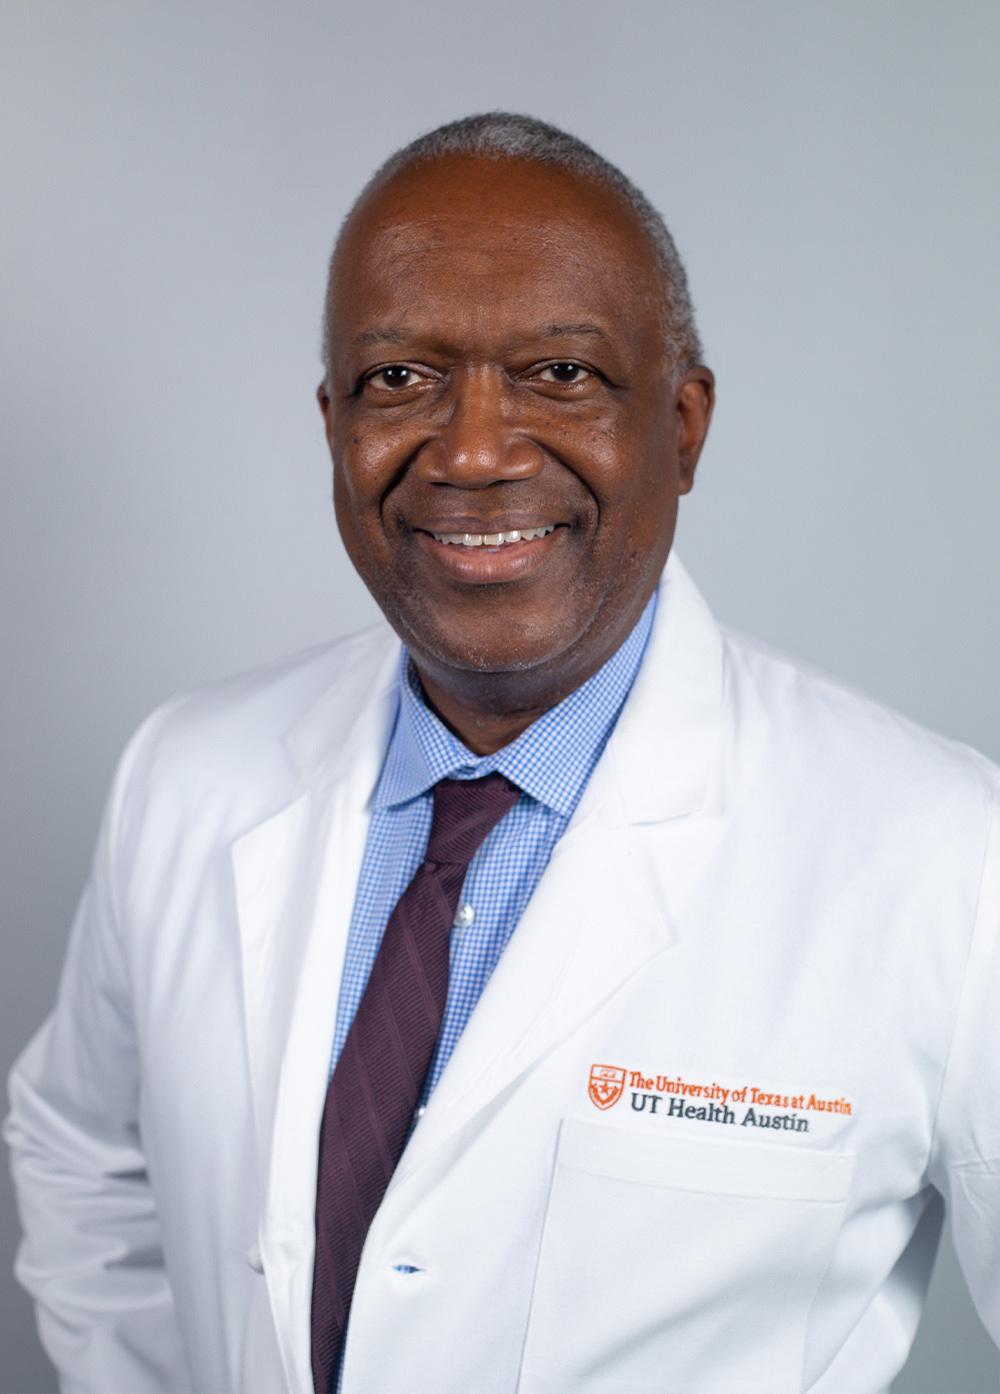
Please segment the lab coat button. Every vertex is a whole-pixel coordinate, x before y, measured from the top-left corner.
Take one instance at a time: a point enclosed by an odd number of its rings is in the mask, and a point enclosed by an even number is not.
[[[254,1242],[247,1251],[247,1262],[250,1268],[255,1272],[263,1275],[264,1269],[259,1243]]]

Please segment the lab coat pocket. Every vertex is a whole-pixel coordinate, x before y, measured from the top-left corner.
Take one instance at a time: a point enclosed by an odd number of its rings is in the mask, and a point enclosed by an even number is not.
[[[814,1293],[829,1261],[844,1210],[853,1160],[850,1154],[635,1132],[572,1119],[562,1124],[535,1281],[518,1394],[566,1394],[570,1391],[670,1391],[682,1394],[778,1394],[799,1389],[806,1324]]]

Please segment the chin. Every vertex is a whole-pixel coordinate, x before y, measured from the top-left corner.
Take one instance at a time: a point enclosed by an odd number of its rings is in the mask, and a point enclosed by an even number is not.
[[[523,633],[512,623],[504,625],[501,633],[485,633],[477,627],[474,631],[412,628],[413,638],[405,641],[419,662],[421,656],[436,668],[464,674],[500,677],[505,674],[527,673],[544,667],[564,653],[580,635],[567,625],[567,632]]]

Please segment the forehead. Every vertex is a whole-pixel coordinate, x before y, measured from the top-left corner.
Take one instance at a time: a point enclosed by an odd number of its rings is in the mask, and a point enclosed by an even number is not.
[[[659,304],[661,280],[655,253],[636,214],[615,191],[569,171],[532,162],[450,155],[403,171],[367,193],[345,226],[334,258],[331,292],[334,321],[407,310],[429,313],[477,305],[496,319],[528,307],[605,312],[614,316]]]

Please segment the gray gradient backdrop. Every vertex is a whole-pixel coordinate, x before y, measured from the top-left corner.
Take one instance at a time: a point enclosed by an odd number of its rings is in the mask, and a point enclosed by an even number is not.
[[[362,625],[375,611],[336,540],[320,419],[313,403],[323,269],[333,231],[362,180],[390,149],[431,125],[471,111],[505,106],[561,122],[621,164],[664,211],[687,261],[720,404],[694,495],[683,503],[678,548],[718,615],[812,661],[930,725],[1000,758],[997,416],[1000,8],[993,0],[833,3],[682,0],[367,3],[0,0],[2,508],[0,946],[0,1056],[6,1066],[48,1009],[115,755],[140,718],[167,695]],[[974,1314],[946,1242],[916,1350],[896,1389],[937,1393],[1000,1389],[999,1362]],[[0,1386],[5,1393],[53,1389],[26,1302],[7,1277],[17,1227],[6,1177],[0,1192]]]

